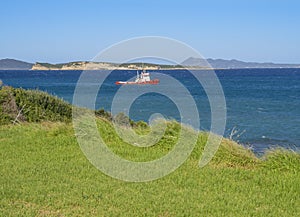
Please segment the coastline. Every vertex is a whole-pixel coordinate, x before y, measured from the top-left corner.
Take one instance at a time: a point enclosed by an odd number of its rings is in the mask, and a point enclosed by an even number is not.
[[[64,70],[144,70],[201,70],[214,70],[237,69],[267,69],[272,68],[270,69],[283,68],[300,68],[300,65],[296,65],[292,66],[293,65],[285,66],[278,65],[270,66],[253,66],[241,67],[237,66],[219,67],[214,67],[208,64],[200,66],[201,65],[167,65],[148,63],[126,63],[118,64],[120,63],[100,62],[71,62],[69,63],[58,64],[40,63],[36,63],[32,66],[30,70],[57,70],[55,71]]]

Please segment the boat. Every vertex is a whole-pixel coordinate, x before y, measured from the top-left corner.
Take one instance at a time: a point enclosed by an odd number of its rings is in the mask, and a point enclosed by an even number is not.
[[[147,84],[154,85],[155,85],[159,83],[159,79],[150,80],[150,73],[145,71],[146,70],[142,70],[142,71],[140,74],[138,70],[137,73],[137,75],[135,81],[116,81],[115,84],[118,85],[136,85],[134,84],[143,85]]]

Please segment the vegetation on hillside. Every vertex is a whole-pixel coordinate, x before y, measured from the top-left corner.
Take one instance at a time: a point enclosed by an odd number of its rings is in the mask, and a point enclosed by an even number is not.
[[[86,68],[90,63],[93,67],[94,69],[98,65],[99,69],[108,68],[106,69],[122,67],[120,68],[126,68],[130,70],[135,69],[140,69],[144,68],[153,69],[183,69],[187,66],[183,66],[179,64],[171,65],[160,64],[148,63],[137,62],[129,63],[123,63],[117,64],[119,63],[101,62],[96,62],[90,61],[92,62],[84,61],[79,61],[77,62],[73,62],[56,64],[46,63],[42,63],[38,62],[33,65],[33,70],[39,69],[43,69],[43,70],[47,69],[49,70],[53,69],[60,70],[69,69],[73,67],[74,70],[86,70]]]
[[[45,67],[51,69],[51,68],[60,69],[65,65],[63,64],[57,64],[43,63],[38,62],[34,65]]]
[[[228,139],[223,139],[220,147],[211,162],[203,168],[199,168],[198,164],[209,134],[205,132],[199,132],[197,143],[192,153],[186,162],[174,172],[158,180],[145,183],[130,183],[111,178],[96,169],[83,154],[77,142],[73,127],[70,123],[72,109],[71,105],[57,98],[42,92],[33,90],[14,89],[9,87],[3,87],[0,91],[0,103],[1,123],[6,125],[0,126],[0,171],[2,175],[0,179],[0,213],[4,216],[165,216],[300,216],[300,154],[285,150],[276,150],[270,151],[261,158],[257,158],[251,151]],[[117,121],[128,127],[128,122],[140,134],[144,135],[149,133],[149,127],[145,122],[134,123],[123,114],[114,117],[109,113],[101,109],[95,112],[98,130],[103,140],[112,152],[123,158],[133,161],[150,161],[166,155],[174,146],[179,137],[182,127],[177,121],[169,121],[162,137],[156,145],[149,147],[139,147],[130,145],[121,139],[114,129],[113,121]],[[18,120],[23,124],[11,125],[19,113]]]
[[[25,121],[29,122],[52,121],[70,122],[72,115],[72,106],[68,103],[59,98],[38,90],[26,90],[19,88],[14,88],[6,86],[0,88],[0,125]]]
[[[55,96],[50,95],[45,92],[37,90],[27,90],[20,88],[13,88],[8,86],[0,87],[0,125],[10,124],[11,123],[30,122],[53,121],[70,122],[72,117],[72,105]],[[111,122],[113,119],[119,123],[128,124],[133,127],[146,128],[149,126],[145,122],[141,121],[135,122],[122,113],[117,114],[114,118],[111,113],[104,110],[105,109],[100,109],[95,111],[95,115],[98,117],[103,118]]]

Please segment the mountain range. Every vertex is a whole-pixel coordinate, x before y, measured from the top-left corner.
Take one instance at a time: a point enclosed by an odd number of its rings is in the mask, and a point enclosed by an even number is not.
[[[217,69],[231,69],[254,68],[300,68],[300,64],[285,64],[265,63],[249,62],[245,62],[237,60],[212,59],[210,58],[205,60],[205,59],[191,57],[188,58],[179,65],[169,65],[149,64],[145,63],[144,65],[146,69],[154,69],[158,68],[163,69],[173,69],[182,68],[182,67],[195,69],[200,68],[209,68],[211,67]],[[111,63],[92,63],[84,61],[73,62],[60,64],[39,63],[35,63],[35,64],[17,60],[13,59],[2,59],[0,62],[0,70],[84,70],[87,66],[91,69],[110,69],[114,68],[119,64]],[[139,67],[142,63],[137,63],[133,64],[122,64],[118,67],[121,69],[134,69],[135,67]]]
[[[212,68],[219,69],[230,69],[251,68],[300,68],[300,64],[285,64],[265,63],[249,62],[245,62],[233,59],[232,60],[216,59],[212,59],[210,58],[205,60],[205,59],[191,57],[187,59],[180,65],[186,66],[201,67],[209,67],[209,64]]]
[[[0,62],[0,70],[27,70],[31,69],[34,64],[21,61],[13,59],[1,59]]]

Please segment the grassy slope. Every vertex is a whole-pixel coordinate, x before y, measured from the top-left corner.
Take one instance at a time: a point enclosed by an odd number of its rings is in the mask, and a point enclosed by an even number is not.
[[[188,161],[173,173],[161,179],[152,182],[142,183],[128,183],[111,178],[101,173],[89,163],[81,151],[74,136],[71,125],[59,123],[43,123],[39,124],[24,124],[16,126],[0,126],[0,169],[1,173],[0,182],[0,216],[280,216],[300,216],[300,156],[292,153],[281,153],[270,154],[266,161],[257,160],[249,151],[242,148],[233,142],[224,139],[222,146],[213,160],[207,167],[200,169],[196,166],[207,134],[201,133],[197,147]],[[118,140],[109,122],[99,119],[99,130],[105,135],[104,139],[115,152],[130,159],[139,159],[146,151],[150,158],[164,154],[172,146],[172,142],[176,136],[177,123],[170,123],[169,128],[161,143],[156,146],[147,149],[130,147]]]

